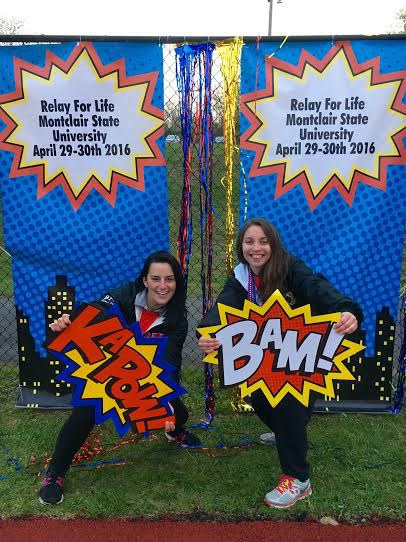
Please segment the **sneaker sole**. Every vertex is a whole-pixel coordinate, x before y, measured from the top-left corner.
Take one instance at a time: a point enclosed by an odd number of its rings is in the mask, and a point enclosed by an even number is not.
[[[276,441],[274,440],[263,440],[259,439],[260,444],[265,445],[275,445]]]
[[[201,448],[203,446],[201,445],[197,445],[193,446],[193,445],[182,444],[177,442],[176,439],[165,433],[165,436],[167,440],[170,444],[176,444],[176,445],[186,449],[186,448],[191,449]]]
[[[172,444],[175,444],[182,447],[189,447],[186,445],[184,445],[177,442],[175,438],[169,435],[165,432],[165,436],[168,442]]]
[[[273,508],[288,508],[294,505],[295,503],[312,495],[312,490],[310,486],[309,490],[305,493],[299,496],[289,504],[278,504],[272,503],[266,499],[264,497],[264,502],[268,507]]]
[[[54,503],[50,503],[43,500],[42,499],[41,497],[38,497],[39,501],[42,505],[49,506],[56,505],[62,503],[64,499],[63,494],[61,498],[58,502]]]

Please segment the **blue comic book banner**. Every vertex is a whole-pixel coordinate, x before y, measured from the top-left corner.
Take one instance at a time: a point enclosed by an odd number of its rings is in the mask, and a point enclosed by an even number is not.
[[[248,44],[243,49],[241,77],[241,222],[247,217],[263,216],[273,222],[281,233],[287,249],[301,258],[316,271],[323,273],[337,288],[359,302],[365,317],[359,334],[367,349],[348,361],[350,369],[356,378],[355,382],[336,384],[336,400],[373,401],[386,406],[391,401],[391,381],[403,244],[406,203],[405,131],[406,43],[400,40],[360,40],[331,42],[315,40],[283,44],[279,47],[273,43]]]
[[[58,398],[69,392],[69,384],[60,383],[55,378],[62,369],[57,359],[52,359],[41,346],[48,337],[48,323],[64,312],[71,312],[77,303],[94,299],[122,281],[134,279],[148,253],[169,247],[165,161],[163,151],[163,96],[162,49],[158,44],[88,43],[0,47],[0,172],[5,244],[12,257],[15,302],[17,310],[21,388],[27,392],[22,402],[35,405],[46,401],[44,391]]]

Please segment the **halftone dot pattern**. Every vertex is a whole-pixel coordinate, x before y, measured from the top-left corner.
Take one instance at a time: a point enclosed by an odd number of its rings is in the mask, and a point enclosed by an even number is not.
[[[360,303],[364,313],[363,329],[367,332],[367,356],[373,356],[376,319],[376,311],[387,305],[396,319],[399,291],[406,206],[406,167],[402,165],[392,165],[387,167],[387,184],[385,192],[360,183],[352,206],[347,205],[337,191],[331,191],[312,213],[301,187],[297,187],[278,199],[274,199],[276,180],[276,175],[248,178],[254,154],[243,149],[240,154],[245,172],[248,194],[248,217],[262,216],[272,221],[281,233],[285,246],[294,254],[301,258],[315,271],[323,273],[338,289]],[[402,51],[397,41],[364,41],[352,42],[355,55],[360,63],[380,55],[381,72],[395,72],[403,68]],[[332,44],[307,42],[303,44],[287,44],[277,53],[278,57],[297,65],[302,46],[318,58],[322,58]],[[243,47],[241,93],[253,92],[255,86],[256,46],[252,44]],[[258,58],[258,80],[264,82],[264,72],[263,57],[275,49],[274,44],[262,44]],[[240,219],[242,223],[245,204],[242,173],[240,191]],[[248,128],[248,120],[242,115],[241,132]],[[258,83],[258,89],[263,88],[263,84]]]
[[[37,179],[36,175],[8,179],[13,156],[10,152],[0,151],[0,174],[6,249],[12,254],[15,302],[30,319],[30,327],[38,351],[44,355],[41,345],[45,339],[44,302],[47,298],[47,287],[55,284],[56,274],[67,275],[69,285],[76,287],[76,301],[91,301],[111,288],[136,277],[146,256],[152,251],[169,248],[168,211],[165,167],[145,167],[145,192],[119,184],[115,206],[111,206],[100,194],[93,190],[75,213],[64,191],[60,186],[37,201]],[[163,109],[162,66],[162,48],[156,44],[103,44],[95,43],[95,47],[104,65],[125,57],[126,75],[134,75],[154,71],[161,73],[153,98],[154,105]],[[7,78],[2,74],[0,94],[14,89],[14,77],[10,59],[14,55],[40,65],[44,63],[45,52],[48,48],[64,58],[68,56],[75,44],[48,46],[6,47],[7,65]]]

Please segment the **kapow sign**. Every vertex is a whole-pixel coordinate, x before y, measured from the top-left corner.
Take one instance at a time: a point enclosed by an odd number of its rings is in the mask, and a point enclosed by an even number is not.
[[[169,377],[175,368],[163,360],[163,356],[166,339],[162,337],[144,338],[137,323],[127,327],[121,314],[116,306],[105,313],[93,305],[83,305],[69,327],[45,345],[61,361],[66,364],[66,369],[60,375],[60,379],[75,384],[72,402],[73,406],[94,406],[96,423],[100,424],[111,417],[120,436],[124,435],[130,428],[139,433],[165,427],[165,422],[174,422],[173,410],[168,402],[187,392]]]
[[[333,380],[354,380],[353,376],[342,362],[366,347],[348,340],[342,335],[336,333],[332,326],[340,317],[339,313],[317,316],[312,316],[310,305],[292,310],[280,292],[276,291],[261,308],[246,300],[242,311],[219,304],[220,325],[198,329],[199,333],[206,337],[216,337],[221,343],[219,350],[206,356],[203,361],[219,364],[220,382],[223,387],[240,385],[242,398],[261,388],[271,405],[275,406],[289,393],[306,406],[309,404],[309,395],[311,390],[334,398]]]

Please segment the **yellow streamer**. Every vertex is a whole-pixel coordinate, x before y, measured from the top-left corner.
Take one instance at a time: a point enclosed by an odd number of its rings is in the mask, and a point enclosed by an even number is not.
[[[223,83],[223,106],[224,108],[223,127],[225,165],[226,213],[226,234],[225,238],[226,270],[228,275],[233,268],[234,223],[234,218],[232,201],[233,187],[233,173],[234,157],[239,151],[236,128],[237,114],[239,110],[240,61],[241,51],[243,44],[243,39],[238,37],[228,42],[220,42],[216,43],[216,47],[221,59],[221,67]],[[230,401],[233,409],[239,412],[245,412],[252,411],[252,407],[242,398],[238,387],[234,387],[231,391]]]
[[[216,42],[216,48],[221,59],[221,68],[223,84],[223,105],[224,109],[223,122],[224,151],[225,159],[225,177],[226,199],[226,234],[225,239],[226,269],[228,275],[233,268],[234,217],[232,202],[233,184],[233,174],[234,154],[238,152],[236,126],[237,115],[239,106],[240,64],[240,58],[243,41],[241,37],[237,37],[229,42]]]

